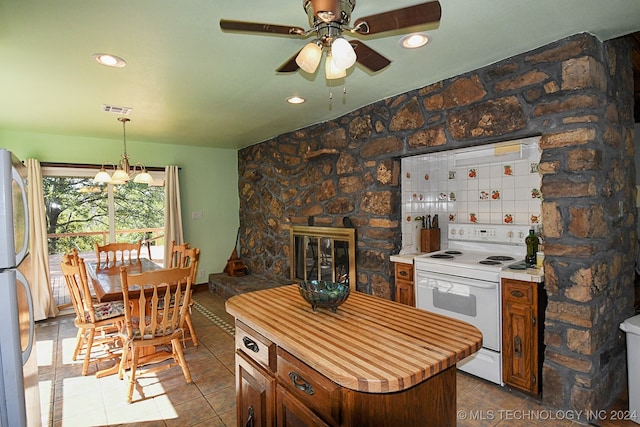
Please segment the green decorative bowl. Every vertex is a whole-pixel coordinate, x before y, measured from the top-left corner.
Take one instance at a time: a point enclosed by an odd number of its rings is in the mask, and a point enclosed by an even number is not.
[[[314,312],[318,308],[327,308],[331,310],[335,313],[338,306],[342,304],[348,297],[350,293],[350,288],[348,283],[339,283],[327,281],[310,280],[308,281],[303,281],[298,284],[300,294],[311,306]]]

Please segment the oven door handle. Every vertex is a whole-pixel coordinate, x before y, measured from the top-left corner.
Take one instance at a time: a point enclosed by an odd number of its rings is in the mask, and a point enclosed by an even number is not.
[[[485,289],[496,289],[499,284],[492,282],[486,282],[470,279],[460,278],[456,278],[454,282],[451,277],[443,278],[430,276],[432,275],[422,276],[418,275],[418,285],[426,283],[426,287],[443,291],[447,291],[453,287],[454,283],[458,283],[466,286]],[[445,287],[441,285],[446,284]]]

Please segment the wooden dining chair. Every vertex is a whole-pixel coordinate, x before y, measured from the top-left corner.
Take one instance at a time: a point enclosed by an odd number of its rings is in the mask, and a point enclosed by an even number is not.
[[[136,262],[140,260],[141,245],[142,241],[140,240],[135,243],[111,243],[104,245],[100,245],[96,242],[94,242],[96,255],[98,263],[98,268],[106,268],[114,266],[119,262],[122,264],[127,263]]]
[[[172,240],[170,246],[169,257],[168,262],[166,268],[173,268],[184,265],[184,256],[186,250],[190,248],[190,244],[186,242],[181,244],[176,244],[175,240]]]
[[[193,285],[195,283],[196,279],[200,253],[200,249],[196,248],[186,248],[182,254],[181,263],[175,267],[190,268],[190,277]],[[192,320],[191,313],[193,305],[192,291],[189,297],[188,311],[185,318],[189,331],[189,337],[192,341],[194,346],[198,346],[199,343]]]
[[[123,349],[118,378],[123,379],[125,370],[130,367],[129,383],[127,401],[131,403],[136,380],[137,371],[139,366],[159,363],[169,359],[173,359],[171,366],[180,365],[187,384],[192,382],[191,374],[184,357],[181,340],[184,334],[184,326],[191,290],[191,272],[189,267],[157,270],[134,274],[128,274],[125,268],[120,267],[125,313],[125,326],[122,330]],[[152,354],[141,356],[141,349],[169,344],[172,352],[158,351]]]
[[[71,299],[76,316],[73,322],[78,329],[76,346],[73,353],[72,360],[76,360],[82,349],[86,348],[82,370],[82,375],[87,375],[92,351],[96,347],[100,346],[107,353],[102,357],[93,360],[98,361],[114,359],[120,356],[113,352],[119,348],[118,342],[119,338],[118,330],[124,322],[124,305],[122,301],[103,302],[97,302],[93,299],[91,294],[84,260],[79,257],[75,248],[71,253],[63,255],[60,265]]]

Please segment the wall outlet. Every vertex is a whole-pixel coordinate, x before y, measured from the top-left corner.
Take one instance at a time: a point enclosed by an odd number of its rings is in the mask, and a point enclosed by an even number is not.
[[[202,219],[203,217],[203,215],[201,211],[195,211],[197,212],[192,212],[191,218],[194,219]]]
[[[205,272],[203,270],[199,270],[201,271],[198,271],[198,279],[204,279],[205,277]]]

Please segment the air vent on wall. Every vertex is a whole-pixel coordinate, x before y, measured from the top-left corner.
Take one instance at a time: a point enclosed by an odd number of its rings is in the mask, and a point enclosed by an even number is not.
[[[108,112],[121,115],[129,115],[133,108],[117,106],[103,104],[102,109],[104,112]]]

